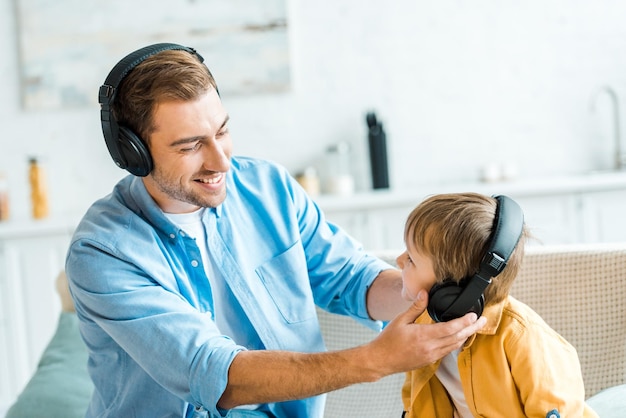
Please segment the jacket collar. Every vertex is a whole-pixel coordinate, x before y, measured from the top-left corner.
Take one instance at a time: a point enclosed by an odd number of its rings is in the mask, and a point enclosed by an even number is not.
[[[487,318],[487,323],[477,334],[486,335],[494,335],[497,331],[501,321],[504,308],[507,302],[506,297],[504,300],[498,303],[487,305],[484,309],[482,315]],[[415,323],[424,324],[435,323],[430,317],[426,309],[416,320]],[[470,347],[474,340],[475,340],[476,334],[474,334],[464,343],[464,348]]]

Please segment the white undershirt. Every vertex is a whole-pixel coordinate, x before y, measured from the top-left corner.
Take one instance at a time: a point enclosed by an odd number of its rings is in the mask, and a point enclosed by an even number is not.
[[[454,408],[454,418],[474,418],[468,407],[463,391],[458,366],[458,356],[461,350],[459,349],[452,352],[443,358],[435,374],[445,388],[453,402]]]

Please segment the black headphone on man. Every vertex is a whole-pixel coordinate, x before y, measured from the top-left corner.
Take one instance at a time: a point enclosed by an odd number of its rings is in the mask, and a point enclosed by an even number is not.
[[[172,43],[158,43],[141,48],[129,54],[117,63],[107,76],[103,85],[99,88],[98,99],[101,106],[101,120],[103,133],[108,150],[115,163],[121,168],[136,176],[145,177],[153,170],[153,161],[145,141],[128,127],[118,124],[109,108],[115,99],[119,85],[129,72],[150,56],[166,50],[181,50],[186,51],[196,56],[200,62],[204,62],[204,58],[192,48]]]
[[[429,293],[428,313],[435,322],[445,322],[463,316],[467,313],[475,312],[479,317],[482,313],[485,305],[484,292],[494,277],[502,272],[518,243],[523,231],[524,217],[521,207],[513,200],[505,195],[494,196],[497,202],[494,224],[487,250],[480,263],[479,271],[471,277],[467,277],[458,282],[451,280],[446,280],[433,286]]]

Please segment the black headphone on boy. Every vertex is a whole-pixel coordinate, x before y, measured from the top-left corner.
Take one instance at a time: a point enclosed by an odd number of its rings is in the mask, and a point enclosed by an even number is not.
[[[196,56],[200,62],[204,62],[204,58],[192,48],[172,43],[158,43],[141,48],[129,54],[117,63],[108,75],[103,85],[99,88],[98,99],[101,106],[101,120],[103,133],[108,150],[115,163],[121,168],[125,169],[133,175],[143,177],[149,174],[153,168],[153,161],[146,143],[134,132],[128,127],[118,124],[109,108],[115,99],[119,85],[129,72],[150,56],[166,50],[181,50],[186,51]]]
[[[494,277],[503,271],[523,232],[524,216],[521,207],[508,196],[494,196],[497,202],[494,224],[487,250],[480,263],[479,271],[474,276],[464,278],[458,284],[455,280],[448,279],[434,285],[429,292],[428,314],[435,322],[445,322],[463,316],[467,313],[474,312],[480,317],[485,306],[484,292]]]

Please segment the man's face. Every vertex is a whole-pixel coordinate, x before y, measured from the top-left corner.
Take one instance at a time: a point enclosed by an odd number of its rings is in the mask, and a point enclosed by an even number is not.
[[[155,131],[150,135],[149,148],[154,164],[154,169],[144,180],[147,190],[163,211],[169,213],[188,213],[203,207],[215,207],[222,203],[226,196],[226,174],[230,167],[230,160],[232,153],[232,145],[227,124],[229,118],[215,89],[211,90],[196,101],[165,101],[156,105],[154,112]]]

